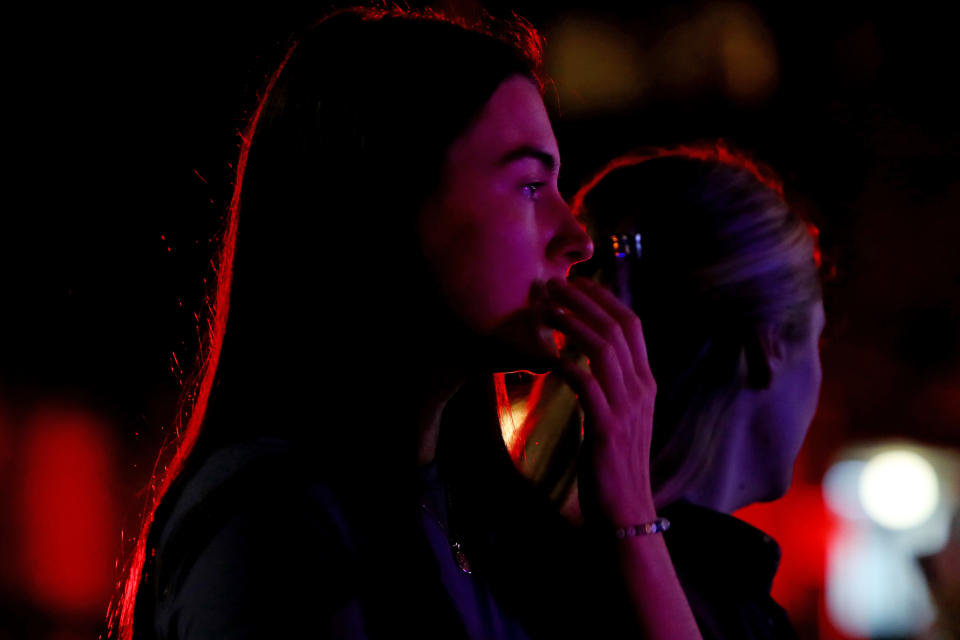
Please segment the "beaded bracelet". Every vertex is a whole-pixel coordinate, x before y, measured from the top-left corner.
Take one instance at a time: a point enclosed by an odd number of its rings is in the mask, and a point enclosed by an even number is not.
[[[616,529],[615,534],[618,539],[622,539],[626,537],[649,535],[663,532],[669,529],[670,523],[668,519],[660,517],[653,521],[643,524],[626,527],[621,527]]]

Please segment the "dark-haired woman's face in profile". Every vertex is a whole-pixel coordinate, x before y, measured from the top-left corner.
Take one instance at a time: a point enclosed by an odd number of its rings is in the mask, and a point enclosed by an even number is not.
[[[539,318],[536,288],[551,278],[562,278],[573,263],[586,259],[593,253],[591,241],[572,215],[556,186],[560,160],[556,140],[538,89],[530,79],[515,75],[502,83],[472,123],[448,148],[441,185],[424,206],[419,224],[424,253],[444,301],[470,334],[489,339],[488,365],[497,369],[539,369],[556,355],[553,334]]]

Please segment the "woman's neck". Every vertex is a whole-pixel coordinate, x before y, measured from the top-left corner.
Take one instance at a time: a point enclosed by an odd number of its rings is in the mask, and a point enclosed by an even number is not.
[[[420,389],[418,422],[419,430],[418,453],[418,465],[423,466],[429,464],[435,459],[443,412],[448,402],[464,382],[466,376],[454,367],[438,366],[431,369]]]
[[[425,404],[422,408],[419,423],[418,465],[423,466],[430,464],[435,458],[442,414],[447,401],[438,401]]]
[[[752,442],[750,437],[752,416],[741,395],[726,416],[722,425],[716,425],[721,431],[721,439],[707,469],[699,475],[698,480],[679,495],[678,499],[726,513],[731,513],[754,502],[755,482],[763,482],[763,478],[750,477],[754,470],[751,455],[759,443]]]

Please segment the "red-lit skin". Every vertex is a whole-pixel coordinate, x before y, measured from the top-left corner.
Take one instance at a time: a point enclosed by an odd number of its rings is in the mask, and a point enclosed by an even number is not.
[[[553,132],[536,84],[520,76],[503,81],[473,123],[449,147],[440,188],[423,206],[420,229],[423,251],[444,301],[471,337],[466,341],[487,346],[479,363],[449,361],[450,345],[434,345],[435,353],[427,353],[435,370],[429,386],[421,390],[425,402],[421,416],[420,462],[428,462],[434,457],[443,405],[456,387],[458,367],[478,365],[496,370],[539,367],[549,363],[577,392],[586,417],[582,502],[588,522],[600,527],[630,526],[656,518],[649,479],[649,458],[655,388],[638,317],[608,291],[588,280],[566,281],[565,274],[573,263],[589,257],[593,247],[560,195],[556,184],[559,159]],[[676,576],[662,537],[624,539],[615,547],[623,578],[645,638],[699,638],[696,625]],[[557,354],[552,328],[561,332],[590,360],[590,371]],[[651,593],[648,577],[657,576],[659,588]],[[468,345],[467,353],[478,353]]]
[[[556,140],[537,86],[527,77],[517,76],[503,82],[468,129],[455,140],[448,151],[440,188],[424,205],[419,223],[424,254],[445,302],[470,333],[500,348],[485,350],[484,357],[498,360],[482,363],[494,370],[535,369],[557,357],[553,334],[538,315],[541,300],[536,289],[552,278],[564,278],[571,265],[592,255],[592,242],[576,221],[556,187],[560,161]]]
[[[432,461],[443,405],[470,369],[497,371],[524,369],[544,371],[556,361],[557,352],[552,329],[544,323],[545,281],[564,278],[571,265],[592,255],[592,242],[574,218],[556,187],[560,161],[556,139],[536,83],[520,75],[504,80],[468,128],[456,138],[447,151],[439,188],[424,204],[418,224],[424,256],[443,301],[461,325],[461,331],[440,333],[455,336],[462,344],[434,344],[422,355],[434,372],[423,390],[420,462]]]

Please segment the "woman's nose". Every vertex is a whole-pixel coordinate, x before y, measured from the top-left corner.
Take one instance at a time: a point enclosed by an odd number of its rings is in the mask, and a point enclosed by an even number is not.
[[[558,197],[556,206],[557,224],[556,230],[547,247],[548,258],[565,262],[565,269],[575,264],[587,260],[593,255],[594,248],[592,240],[573,215],[569,207],[563,199]]]

